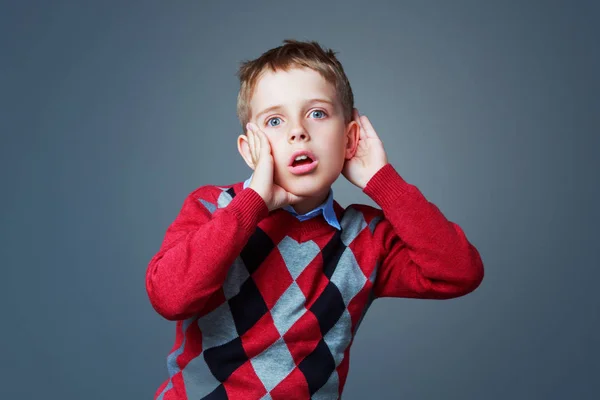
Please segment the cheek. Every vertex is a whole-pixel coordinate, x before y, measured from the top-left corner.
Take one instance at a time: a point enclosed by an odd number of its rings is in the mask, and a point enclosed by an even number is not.
[[[276,139],[270,139],[271,153],[276,166],[286,167],[288,161],[286,157],[288,156],[285,150],[286,143]]]
[[[345,154],[344,145],[343,141],[337,140],[332,140],[327,143],[324,148],[328,149],[326,158],[322,160],[325,165],[330,169],[337,170],[339,169],[340,171],[344,164],[345,160]]]

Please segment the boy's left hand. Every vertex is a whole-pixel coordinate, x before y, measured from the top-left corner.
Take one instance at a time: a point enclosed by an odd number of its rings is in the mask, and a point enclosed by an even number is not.
[[[350,159],[346,160],[343,168],[342,173],[348,180],[359,188],[364,189],[369,180],[384,166],[388,163],[386,154],[382,143],[370,122],[366,116],[360,116],[356,107],[353,111],[353,120],[357,122],[360,128],[359,139],[355,155]]]

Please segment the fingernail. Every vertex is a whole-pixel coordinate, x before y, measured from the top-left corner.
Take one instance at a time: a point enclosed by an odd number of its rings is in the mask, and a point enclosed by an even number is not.
[[[246,127],[247,129],[252,131],[253,130],[252,125],[251,123],[247,123]]]

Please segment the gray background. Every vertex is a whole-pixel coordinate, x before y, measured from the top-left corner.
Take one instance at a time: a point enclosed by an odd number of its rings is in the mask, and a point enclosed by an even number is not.
[[[2,308],[0,398],[39,399],[149,399],[167,376],[166,357],[174,340],[174,325],[153,312],[144,288],[145,269],[187,194],[203,184],[227,184],[245,179],[250,172],[236,151],[235,139],[240,130],[235,114],[238,62],[255,57],[288,38],[317,40],[337,51],[351,81],[359,110],[370,117],[398,171],[463,228],[482,254],[487,275],[477,292],[449,301],[382,299],[374,304],[355,340],[344,399],[598,399],[600,365],[598,287],[599,162],[600,58],[598,1],[439,1],[382,2],[219,2],[41,2],[25,1],[3,2],[0,11],[0,115]],[[334,186],[337,200],[344,206],[354,202],[374,203],[342,177]]]

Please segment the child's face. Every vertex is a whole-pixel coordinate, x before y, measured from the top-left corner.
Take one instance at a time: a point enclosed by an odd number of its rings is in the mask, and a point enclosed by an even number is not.
[[[274,182],[293,194],[301,196],[324,196],[341,173],[346,158],[351,158],[355,131],[359,127],[354,120],[345,126],[342,106],[333,85],[328,82],[317,72],[308,68],[293,68],[287,71],[274,72],[267,70],[258,81],[250,103],[251,111],[251,121],[264,132],[270,143],[274,161]],[[313,153],[317,161],[316,166],[311,172],[300,172],[298,166],[310,160],[292,163],[294,153],[299,150],[307,150]],[[280,106],[275,109],[269,109],[274,106]]]

